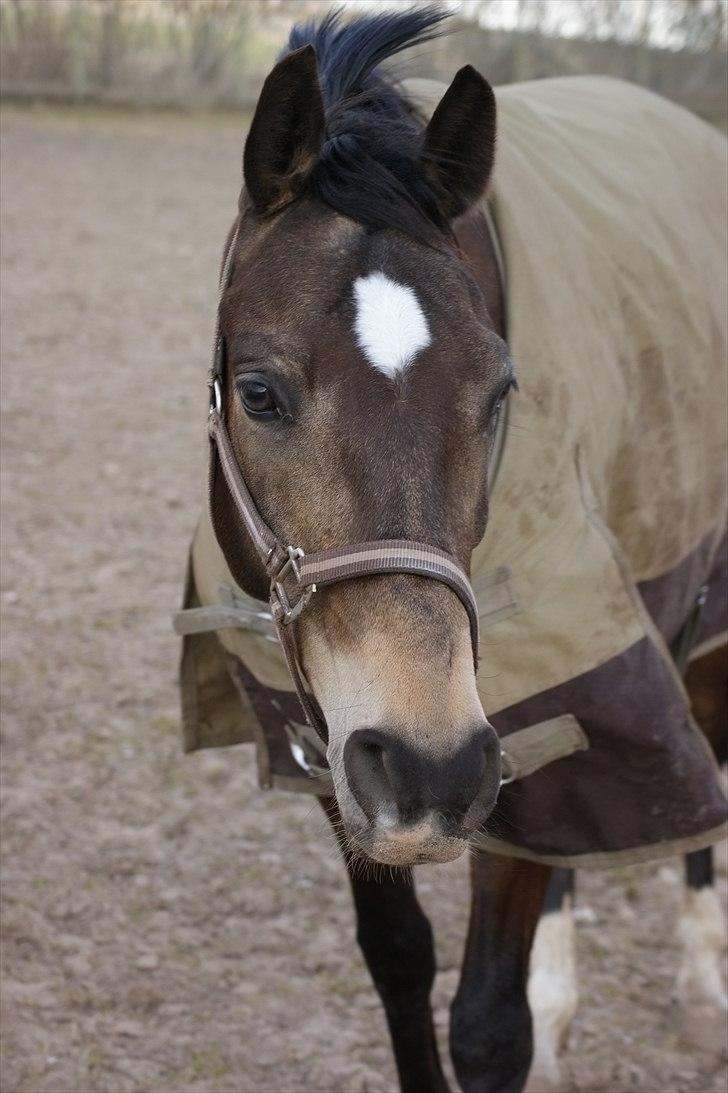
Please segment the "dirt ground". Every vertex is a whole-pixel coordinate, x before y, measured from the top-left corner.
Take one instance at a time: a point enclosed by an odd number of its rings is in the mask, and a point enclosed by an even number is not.
[[[2,152],[3,421],[3,688],[4,902],[2,1088],[5,1092],[252,1091],[259,1093],[377,1093],[396,1089],[384,1020],[356,946],[345,873],[318,809],[308,798],[257,791],[250,749],[182,756],[175,679],[178,648],[169,621],[180,595],[186,547],[199,502],[208,357],[218,257],[238,193],[243,121],[14,108],[5,112]],[[717,1059],[682,1041],[673,989],[677,960],[674,926],[681,891],[679,862],[580,877],[578,939],[581,1003],[567,1058],[568,1088],[595,1093],[725,1093],[726,1071]],[[445,1048],[448,1004],[456,985],[467,907],[466,867],[462,861],[418,871],[419,891],[436,928],[439,968],[435,1000],[439,1036]],[[725,900],[726,874],[723,858],[717,883]]]

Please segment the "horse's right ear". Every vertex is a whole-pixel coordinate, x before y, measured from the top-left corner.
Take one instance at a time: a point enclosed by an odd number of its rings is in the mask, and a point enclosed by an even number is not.
[[[295,197],[316,162],[324,137],[325,126],[323,101],[318,76],[315,51],[310,44],[287,55],[273,69],[264,83],[245,145],[243,161],[245,184],[256,210],[262,213],[274,211]]]

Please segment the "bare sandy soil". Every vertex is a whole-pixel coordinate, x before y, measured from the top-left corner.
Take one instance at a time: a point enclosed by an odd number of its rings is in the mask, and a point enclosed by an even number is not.
[[[179,600],[186,547],[198,507],[208,358],[218,257],[237,197],[243,125],[224,120],[11,110],[6,112],[2,150],[4,350],[3,482],[4,900],[2,1090],[20,1091],[257,1091],[268,1093],[391,1091],[396,1085],[383,1018],[355,943],[346,878],[318,807],[306,798],[257,791],[250,749],[183,757],[178,736],[175,676],[178,651],[169,616]],[[578,934],[582,1002],[567,1058],[568,1088],[595,1093],[725,1093],[724,1065],[681,1041],[673,988],[678,954],[673,934],[680,895],[680,862],[580,877]],[[419,870],[419,890],[436,928],[440,972],[435,991],[439,1034],[445,1046],[448,1004],[456,985],[467,906],[466,867],[462,862]],[[718,884],[726,896],[725,863]]]

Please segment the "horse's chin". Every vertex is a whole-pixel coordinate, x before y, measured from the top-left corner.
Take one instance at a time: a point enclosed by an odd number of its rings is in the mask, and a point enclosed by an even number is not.
[[[417,824],[400,828],[389,828],[383,831],[376,827],[348,833],[349,843],[356,856],[382,865],[404,867],[422,864],[449,862],[461,856],[468,844],[467,839],[439,833],[430,824]]]

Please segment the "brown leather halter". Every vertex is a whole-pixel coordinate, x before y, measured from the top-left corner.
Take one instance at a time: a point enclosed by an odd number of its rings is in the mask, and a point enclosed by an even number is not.
[[[261,516],[246,485],[234,452],[224,418],[225,355],[218,308],[210,380],[209,436],[210,440],[209,497],[213,505],[215,478],[219,464],[235,507],[265,568],[270,581],[270,609],[296,690],[308,720],[323,740],[327,741],[327,727],[322,711],[308,689],[297,653],[293,623],[302,613],[318,589],[349,579],[388,573],[406,573],[435,579],[445,584],[458,596],[468,615],[475,667],[478,662],[479,627],[477,601],[467,575],[456,559],[443,550],[418,541],[393,539],[362,542],[307,554],[300,546],[283,545]],[[236,227],[230,243],[220,279],[220,296],[228,286],[238,231]]]

